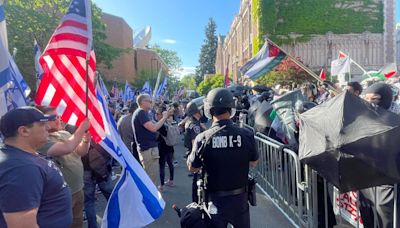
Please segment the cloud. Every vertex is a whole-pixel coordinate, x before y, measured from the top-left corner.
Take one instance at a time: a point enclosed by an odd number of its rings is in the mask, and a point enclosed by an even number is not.
[[[173,39],[163,39],[162,42],[168,44],[175,44],[177,41]]]
[[[181,67],[183,68],[179,71],[174,72],[174,75],[178,77],[178,78],[182,78],[182,77],[190,74],[194,74],[195,72],[196,67],[188,66],[190,67]]]

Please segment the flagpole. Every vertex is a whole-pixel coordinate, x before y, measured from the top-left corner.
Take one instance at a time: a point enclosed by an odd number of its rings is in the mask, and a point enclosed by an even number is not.
[[[90,54],[92,47],[93,49],[92,37],[89,38],[89,43],[88,47],[86,51],[86,103],[85,101],[86,105],[85,116],[88,117],[88,113],[89,91],[88,85],[89,79],[89,66]],[[88,30],[90,35],[92,36],[92,29],[91,14],[92,16],[91,7],[91,0],[87,0],[86,2],[87,4],[85,8],[86,8],[86,18],[90,18],[90,20],[88,20]]]
[[[302,63],[296,59],[291,55],[287,52],[285,51],[279,46],[271,40],[268,38],[266,38],[267,42],[271,42],[270,43],[278,48],[288,57],[295,63],[304,70],[308,73],[315,79],[322,83],[323,83],[323,80],[320,79],[318,75],[317,75],[311,70]],[[330,88],[337,93],[339,93],[339,91],[331,85],[328,83],[327,83]]]

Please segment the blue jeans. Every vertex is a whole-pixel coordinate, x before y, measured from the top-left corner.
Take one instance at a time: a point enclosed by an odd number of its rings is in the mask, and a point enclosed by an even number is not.
[[[93,178],[91,171],[86,171],[85,169],[84,174],[84,206],[88,224],[88,228],[97,228],[96,214],[95,205],[96,197],[95,195],[96,185],[98,185],[102,193],[107,200],[108,201],[114,187],[110,176],[104,181],[99,182]]]

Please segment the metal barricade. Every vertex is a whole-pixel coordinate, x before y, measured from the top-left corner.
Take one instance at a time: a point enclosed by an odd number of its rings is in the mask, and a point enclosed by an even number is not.
[[[307,220],[308,214],[307,204],[304,200],[309,199],[306,196],[305,187],[305,183],[301,181],[300,168],[300,164],[296,153],[286,148],[280,143],[258,132],[255,137],[259,155],[259,163],[255,171],[259,187],[277,206],[288,219],[297,227],[308,227],[309,221]]]

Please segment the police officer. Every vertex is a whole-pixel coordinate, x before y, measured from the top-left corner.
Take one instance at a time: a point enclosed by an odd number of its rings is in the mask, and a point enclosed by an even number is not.
[[[201,107],[198,107],[196,103],[192,101],[187,104],[186,110],[186,114],[188,118],[188,119],[185,124],[185,128],[184,143],[185,146],[188,150],[187,155],[189,155],[192,149],[194,139],[195,139],[197,135],[201,133],[204,130],[201,126],[201,121],[200,121],[202,116],[200,111]],[[197,192],[197,187],[196,183],[198,178],[198,176],[197,172],[194,172],[194,174],[192,173],[188,176],[193,176],[192,189],[192,199],[193,203],[198,201]]]
[[[235,114],[233,94],[228,90],[221,88],[210,90],[204,102],[204,112],[207,117],[213,120],[213,124],[211,128],[200,134],[196,138],[193,144],[193,149],[187,161],[188,168],[193,172],[203,170],[207,198],[216,208],[212,216],[212,221],[213,227],[227,227],[228,222],[235,227],[242,228],[250,227],[250,222],[247,186],[248,180],[249,166],[255,167],[259,156],[255,146],[255,141],[253,133],[246,129],[240,128],[231,121],[231,117]]]

